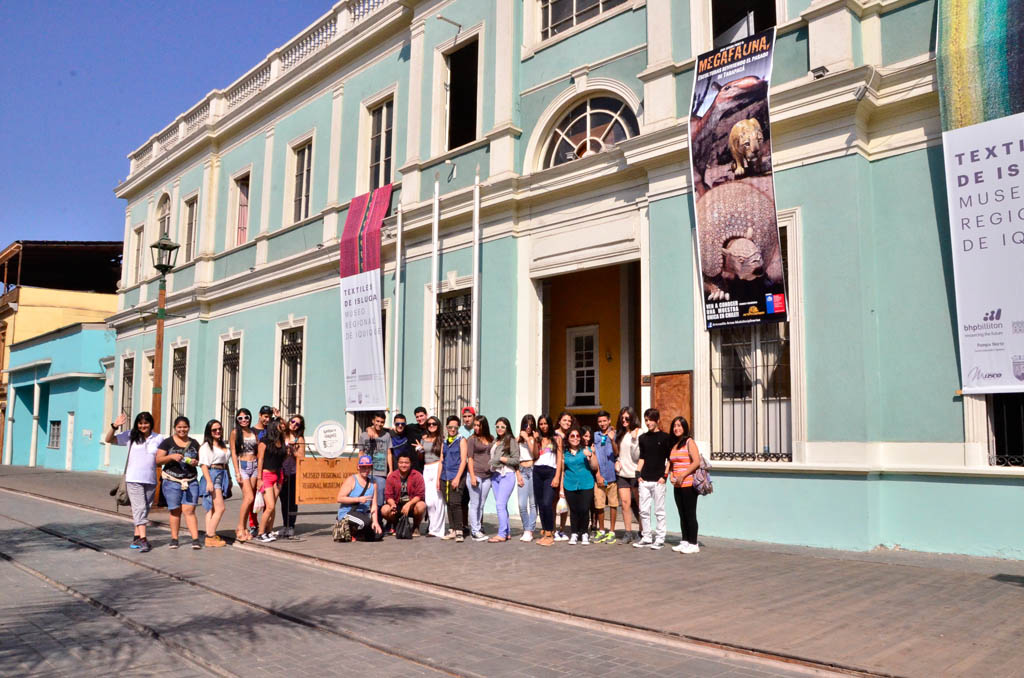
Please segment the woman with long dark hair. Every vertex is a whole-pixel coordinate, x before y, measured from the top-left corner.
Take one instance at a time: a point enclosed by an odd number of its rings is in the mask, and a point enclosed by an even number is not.
[[[557,427],[555,431],[555,438],[560,448],[564,453],[568,432],[573,428],[578,428],[578,423],[576,417],[567,411],[563,411],[558,415],[557,422]],[[555,541],[568,541],[569,537],[566,533],[566,524],[569,517],[569,513],[558,513],[559,526],[554,535]],[[555,497],[556,506],[562,493]]]
[[[445,534],[445,520],[446,514],[445,503],[441,490],[441,471],[442,445],[441,422],[436,416],[429,416],[424,423],[424,429],[419,440],[415,445],[415,457],[423,461],[423,475],[425,487],[425,502],[427,506],[428,520],[428,537],[444,538]]]
[[[673,440],[669,457],[670,467],[669,480],[673,487],[673,493],[680,519],[682,538],[679,544],[671,550],[686,554],[699,552],[698,537],[698,525],[696,513],[697,501],[699,496],[693,485],[693,473],[699,468],[701,461],[700,453],[690,434],[690,428],[687,420],[683,416],[678,416],[671,422],[670,431]]]
[[[516,478],[518,503],[523,530],[520,540],[526,542],[532,541],[537,515],[533,477],[534,451],[536,446],[537,432],[536,420],[532,414],[526,414],[521,420],[519,436],[516,441],[519,447],[520,464]]]
[[[459,543],[464,542],[463,494],[465,490],[467,474],[467,441],[459,435],[459,418],[452,414],[446,420],[446,435],[441,442],[442,448],[441,473],[442,493],[446,503],[448,520],[451,527],[443,539],[448,540],[453,539]]]
[[[496,436],[491,448],[490,465],[492,487],[495,493],[496,510],[498,517],[498,533],[487,541],[494,543],[509,541],[510,535],[510,525],[508,509],[508,502],[516,485],[519,463],[519,445],[513,436],[510,421],[505,417],[499,417],[496,421],[495,430]]]
[[[561,481],[560,474],[562,449],[555,438],[552,419],[547,415],[541,415],[538,419],[538,436],[535,448],[535,459],[533,467],[533,479],[536,502],[542,528],[542,538],[536,542],[544,547],[554,544],[555,506]]]
[[[592,451],[584,445],[581,430],[574,427],[566,435],[566,444],[562,459],[563,466],[562,489],[570,509],[571,533],[569,545],[584,544],[589,544],[588,528],[593,497],[594,481],[593,471],[597,470],[597,461]]]
[[[252,538],[247,523],[252,515],[257,482],[258,458],[258,446],[259,442],[256,431],[252,427],[252,414],[247,408],[240,408],[236,414],[234,427],[230,435],[229,444],[236,473],[236,480],[243,493],[236,533],[236,540],[247,541]]]
[[[474,541],[486,541],[487,537],[482,530],[482,520],[485,501],[490,491],[491,485],[490,452],[494,440],[490,432],[489,423],[486,417],[481,415],[474,418],[474,433],[467,441],[467,455],[469,478],[468,486],[470,497],[469,517],[471,537]]]
[[[122,428],[127,422],[127,416],[122,411],[106,432],[105,443],[128,446],[125,465],[125,484],[132,511],[134,527],[134,535],[130,547],[145,552],[151,551],[151,546],[147,538],[147,530],[149,509],[153,502],[156,486],[156,472],[155,459],[158,447],[165,437],[154,431],[154,420],[151,413],[143,411],[137,415],[130,430],[117,433],[117,429]]]
[[[155,461],[158,466],[163,464],[161,490],[166,502],[169,513],[169,524],[171,532],[170,549],[178,548],[178,538],[181,519],[183,515],[191,538],[193,549],[200,549],[198,526],[195,508],[199,501],[198,465],[199,461],[199,443],[189,436],[190,423],[187,417],[177,416],[173,424],[173,434],[162,441],[159,446]]]
[[[277,540],[277,534],[272,532],[283,475],[282,468],[289,449],[285,441],[287,425],[284,419],[273,416],[266,425],[266,433],[258,446],[258,475],[259,481],[256,491],[264,494],[265,508],[260,517],[257,540],[266,543]]]
[[[230,450],[224,442],[222,423],[214,418],[207,423],[204,432],[204,441],[199,450],[199,463],[202,474],[199,490],[205,512],[205,525],[206,537],[203,545],[210,547],[223,547],[227,543],[215,533],[225,511],[225,500],[230,494],[231,479],[229,469],[229,464],[231,459]]]
[[[639,446],[640,424],[635,411],[629,405],[620,410],[616,426],[616,444],[619,452],[615,467],[618,485],[618,489],[625,531],[622,543],[629,544],[634,540],[632,521],[635,516],[639,520],[638,508],[639,504],[637,474],[637,464],[639,460]]]
[[[298,510],[296,498],[296,484],[297,460],[305,457],[305,441],[304,437],[305,425],[304,417],[299,414],[294,414],[289,417],[285,437],[288,452],[282,468],[284,477],[281,492],[284,524],[281,535],[286,538],[293,537],[295,524]]]

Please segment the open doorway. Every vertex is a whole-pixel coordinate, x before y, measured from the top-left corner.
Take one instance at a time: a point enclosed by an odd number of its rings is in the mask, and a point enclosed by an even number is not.
[[[629,262],[624,264],[595,268],[547,278],[543,282],[543,396],[542,411],[555,416],[564,409],[570,412],[583,424],[595,429],[597,412],[607,410],[615,421],[619,409],[626,405],[638,407],[640,402],[639,373],[640,315],[639,262]]]

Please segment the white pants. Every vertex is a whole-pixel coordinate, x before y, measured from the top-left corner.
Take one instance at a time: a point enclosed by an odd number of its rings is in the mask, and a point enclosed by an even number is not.
[[[445,536],[446,508],[444,497],[436,490],[441,466],[440,462],[424,465],[423,475],[425,486],[425,502],[427,506],[429,525],[429,534],[436,537],[441,537]]]
[[[667,526],[665,506],[666,498],[666,489],[667,483],[651,482],[639,480],[639,508],[643,539],[661,543],[665,542]],[[651,518],[652,502],[656,526],[652,534]]]

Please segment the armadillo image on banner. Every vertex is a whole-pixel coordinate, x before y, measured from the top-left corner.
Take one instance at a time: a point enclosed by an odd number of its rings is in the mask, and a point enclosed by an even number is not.
[[[698,56],[689,124],[690,163],[706,328],[714,327],[787,321],[787,310],[783,251],[778,226],[774,188],[768,96],[772,64],[774,27]]]

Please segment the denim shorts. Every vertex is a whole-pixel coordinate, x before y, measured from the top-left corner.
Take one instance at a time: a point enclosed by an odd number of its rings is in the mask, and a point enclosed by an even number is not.
[[[199,498],[199,483],[195,480],[189,482],[186,490],[183,490],[180,482],[163,479],[161,490],[169,510],[177,509],[184,505],[194,506],[198,504]]]
[[[212,481],[213,489],[220,488],[225,499],[230,495],[230,475],[227,469],[216,469],[210,468],[209,473]],[[214,493],[208,490],[205,476],[200,476],[199,491],[203,506],[206,511],[211,511],[213,507],[213,503]]]
[[[258,461],[254,460],[250,461],[243,460],[239,460],[241,475],[242,479],[255,478],[258,470]]]

